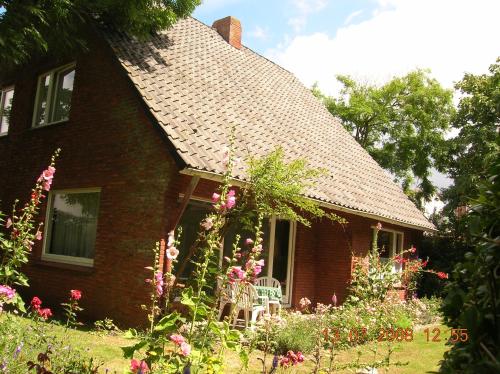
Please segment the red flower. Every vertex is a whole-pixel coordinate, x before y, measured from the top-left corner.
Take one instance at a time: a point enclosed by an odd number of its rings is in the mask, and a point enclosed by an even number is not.
[[[32,308],[36,310],[40,309],[42,302],[39,298],[35,296],[30,303]]]
[[[428,262],[428,260],[424,260],[426,261],[423,261],[421,265],[422,267],[423,268],[427,266]]]
[[[37,309],[37,314],[38,312],[39,316],[46,320],[47,319],[52,316],[52,313],[50,309],[49,308],[45,308],[43,309]]]
[[[82,293],[80,290],[70,290],[71,299],[75,301],[77,301],[81,299]]]
[[[448,279],[448,274],[443,272],[438,272],[436,273],[439,278],[442,279]]]

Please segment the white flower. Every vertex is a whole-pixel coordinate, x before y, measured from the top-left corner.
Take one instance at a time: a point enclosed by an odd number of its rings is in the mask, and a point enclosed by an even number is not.
[[[179,252],[176,248],[172,246],[172,247],[167,248],[166,254],[168,259],[173,260],[175,260],[177,257],[179,253]]]

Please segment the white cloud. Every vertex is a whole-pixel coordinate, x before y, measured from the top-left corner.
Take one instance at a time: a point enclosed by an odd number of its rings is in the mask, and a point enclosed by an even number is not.
[[[445,86],[451,88],[454,82],[460,80],[465,72],[483,73],[500,53],[498,48],[500,0],[377,0],[378,6],[371,19],[341,27],[334,36],[323,33],[296,36],[285,46],[268,51],[266,55],[294,73],[308,86],[318,81],[322,89],[331,95],[338,92],[339,86],[334,77],[338,74],[349,74],[359,79],[378,82],[386,81],[395,75],[400,75],[416,68],[430,68],[433,75]],[[306,4],[302,0],[295,4]]]
[[[328,3],[328,0],[292,0],[293,5],[298,13],[296,16],[289,18],[288,23],[293,28],[296,33],[300,32],[307,23],[307,19],[310,14],[318,12],[326,7]]]
[[[347,25],[351,23],[353,19],[354,19],[363,13],[363,10],[357,10],[348,15],[348,16],[344,22],[344,25]]]
[[[268,38],[268,32],[267,28],[265,29],[257,25],[254,29],[254,30],[249,32],[248,35],[251,37],[258,39],[264,40]]]

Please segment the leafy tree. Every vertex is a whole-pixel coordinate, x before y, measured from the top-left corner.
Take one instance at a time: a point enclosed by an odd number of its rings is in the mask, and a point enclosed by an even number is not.
[[[478,189],[478,182],[485,179],[484,162],[498,156],[499,147],[498,142],[500,119],[500,57],[489,69],[489,74],[476,75],[468,74],[455,86],[462,93],[457,112],[451,125],[458,131],[458,136],[450,140],[448,156],[446,160],[448,172],[454,181],[453,185],[443,191],[443,198],[447,203],[444,212],[451,224],[450,231],[461,232],[460,223],[456,218],[454,212],[457,207],[464,206],[470,198],[477,195]]]
[[[451,281],[446,288],[447,295],[444,300],[442,309],[446,324],[455,329],[467,329],[468,339],[453,345],[452,349],[446,353],[440,371],[444,373],[500,373],[500,187],[500,152],[497,151],[492,157],[486,178],[480,182],[478,187],[479,193],[477,198],[471,201],[472,210],[466,219],[468,232],[474,246],[473,250],[465,254],[464,260],[455,266]]]
[[[338,98],[323,96],[315,86],[313,93],[322,98],[330,112],[341,119],[344,126],[381,166],[392,173],[402,185],[404,190],[420,207],[423,200],[429,201],[435,191],[435,187],[429,178],[433,167],[440,169],[441,164],[436,160],[442,160],[445,149],[444,134],[448,128],[454,109],[452,101],[452,91],[444,88],[424,70],[416,70],[402,77],[396,77],[382,86],[378,86],[360,83],[347,76],[338,76],[337,79],[344,85]],[[417,182],[418,189],[412,191],[412,185]]]
[[[0,0],[0,66],[9,66],[21,64],[35,54],[48,52],[56,54],[65,51],[70,51],[85,45],[85,28],[97,25],[111,25],[120,31],[128,32],[132,35],[142,38],[146,37],[156,31],[170,27],[180,18],[190,15],[202,0],[29,0]]]

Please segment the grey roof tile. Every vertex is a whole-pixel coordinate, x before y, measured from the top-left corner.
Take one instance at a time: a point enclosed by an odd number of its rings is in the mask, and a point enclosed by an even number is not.
[[[329,174],[320,178],[316,187],[307,192],[309,196],[328,203],[426,229],[435,229],[432,225],[383,170],[328,111],[322,103],[291,73],[245,47],[239,50],[231,46],[213,29],[192,18],[188,18],[178,22],[173,28],[159,34],[147,42],[141,42],[121,34],[108,32],[106,36],[125,70],[184,161],[192,168],[221,174],[221,149],[228,141],[232,126],[236,127],[236,154],[244,159],[249,153],[263,155],[281,145],[288,159],[306,158],[312,166],[326,168]],[[235,176],[245,180],[245,172],[240,168],[234,171]]]

